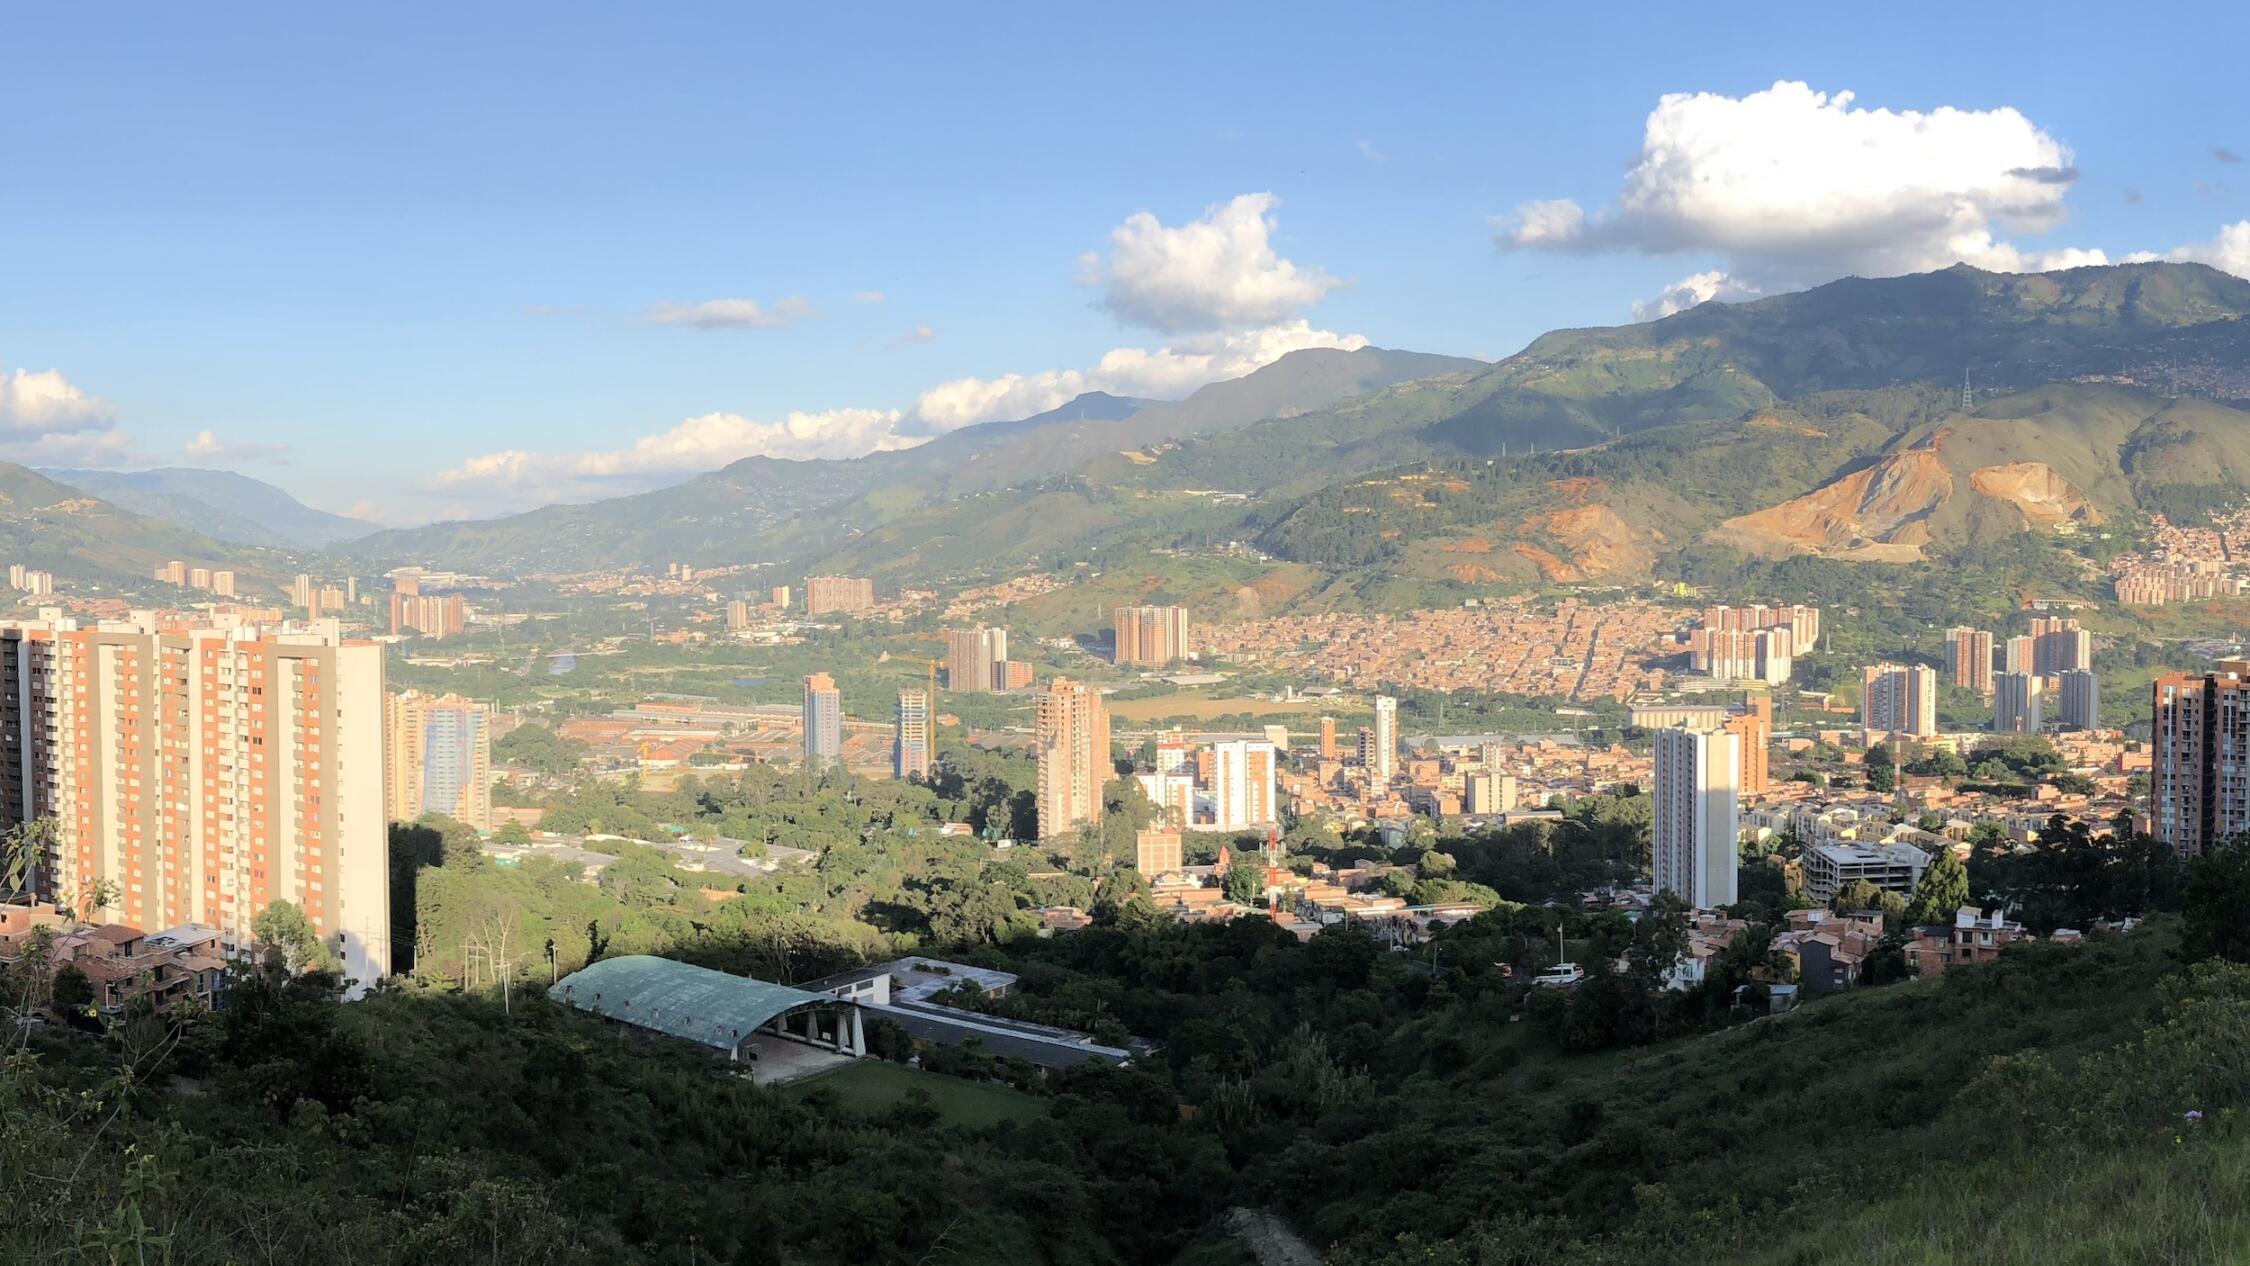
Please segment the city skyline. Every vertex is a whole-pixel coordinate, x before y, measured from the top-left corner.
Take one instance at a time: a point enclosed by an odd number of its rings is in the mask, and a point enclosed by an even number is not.
[[[0,1262],[997,1263],[1139,1266],[2194,1261],[2250,1241],[2238,1043],[2250,1002],[2250,129],[2236,98],[2250,9],[1908,2],[1875,13],[1709,6],[913,6],[235,4],[10,11],[0,106],[0,692]]]

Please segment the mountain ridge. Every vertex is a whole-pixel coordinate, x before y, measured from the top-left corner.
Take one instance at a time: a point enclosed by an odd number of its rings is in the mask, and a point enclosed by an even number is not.
[[[2007,532],[2144,511],[2167,480],[2194,486],[2168,504],[2210,504],[2225,491],[2207,472],[2250,470],[2233,452],[2250,389],[2250,283],[2199,265],[2154,263],[2011,275],[1959,267],[1901,278],[1855,279],[1738,304],[1711,303],[1647,324],[1554,331],[1492,364],[1394,351],[1303,352],[1170,405],[1104,406],[1120,416],[967,428],[919,447],[842,463],[784,464],[756,457],[672,489],[607,503],[545,533],[537,556],[552,562],[757,561],[875,576],[887,583],[949,583],[1106,556],[1249,540],[1287,562],[1379,569],[1441,585],[1557,583],[1645,574],[1690,546],[1905,562],[1944,554],[1970,529]],[[1902,469],[1900,449],[1949,425],[1941,483],[1869,518],[1840,508],[1860,494],[1840,480],[1898,493],[1866,464]],[[478,559],[525,551],[519,528],[462,526],[371,541]],[[575,555],[568,533],[610,515],[605,548]],[[1470,471],[1460,492],[1416,484],[1417,468]],[[2057,465],[2030,448],[2060,435],[2079,456]],[[1826,505],[1785,506],[1832,484]],[[1982,403],[1961,409],[1964,374]],[[513,543],[459,539],[481,530]]]
[[[25,466],[0,461],[0,560],[21,563],[77,579],[89,578],[134,585],[148,581],[154,567],[173,560],[254,574],[274,572],[277,561],[269,552],[219,540],[161,518],[138,514]]]
[[[963,427],[911,448],[847,459],[790,460],[756,455],[667,488],[573,506],[548,506],[515,515],[380,532],[339,547],[360,560],[427,561],[474,570],[563,571],[679,560],[702,564],[772,561],[788,553],[820,552],[874,523],[932,501],[1058,476],[1096,454],[1139,446],[1173,433],[1222,430],[1257,420],[1271,410],[1310,409],[1428,370],[1482,365],[1462,359],[1365,347],[1350,352],[1322,349],[1293,352],[1239,379],[1203,386],[1182,401],[1154,404],[1113,396],[1073,417],[1070,404],[1031,417]],[[837,514],[811,523],[805,516],[839,506]]]
[[[228,543],[284,549],[316,549],[380,530],[377,524],[310,508],[279,487],[233,471],[185,467],[163,467],[127,472],[80,469],[43,469],[41,473],[139,514],[163,519]]]

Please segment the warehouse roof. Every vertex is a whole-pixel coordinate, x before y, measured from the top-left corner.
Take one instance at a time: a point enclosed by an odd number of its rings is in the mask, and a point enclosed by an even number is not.
[[[651,956],[631,955],[597,961],[551,986],[549,996],[558,1002],[629,1024],[730,1052],[775,1017],[810,1004],[839,1005],[833,997]]]

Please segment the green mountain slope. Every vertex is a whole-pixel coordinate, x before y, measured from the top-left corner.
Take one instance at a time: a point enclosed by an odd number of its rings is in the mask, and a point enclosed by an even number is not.
[[[1877,281],[1851,280],[1748,304],[1706,306],[1646,325],[1557,332],[1485,370],[1410,383],[1323,410],[1093,459],[1064,480],[983,500],[934,504],[847,543],[830,556],[835,565],[902,577],[990,563],[996,568],[1240,538],[1287,560],[1418,583],[1460,586],[1647,576],[1669,552],[1712,546],[1772,557],[1809,553],[1862,561],[1912,561],[2029,528],[2131,519],[2153,509],[2193,514],[2238,494],[2250,464],[2250,417],[2223,402],[2250,395],[2250,283],[2198,266],[2154,264],[2011,276],[1966,269]],[[1247,493],[1232,515],[1196,493]],[[1972,410],[1960,408],[1964,369],[1983,398]]]
[[[566,570],[624,563],[773,561],[907,582],[957,581],[1037,567],[1245,541],[1291,562],[1446,586],[1643,577],[1678,550],[1714,548],[1771,558],[1807,553],[1857,561],[1913,562],[1998,534],[2134,518],[2150,510],[2193,515],[2235,495],[2250,467],[2242,410],[2250,393],[2250,283],[2197,265],[2143,264],[2010,276],[1960,267],[1914,277],[1848,281],[1744,304],[1710,304],[1646,325],[1554,332],[1496,365],[1388,351],[1302,352],[1173,405],[1089,400],[1076,414],[964,429],[915,449],[838,463],[749,459],[674,489],[493,521],[378,535],[352,550],[497,570]],[[1451,472],[1464,489],[1421,480],[1422,468]],[[1979,399],[1962,409],[1965,373]]]
[[[376,524],[309,508],[278,487],[234,472],[188,468],[161,468],[134,472],[52,469],[42,473],[141,515],[165,519],[225,542],[288,549],[315,549],[378,531]]]
[[[230,567],[249,574],[273,574],[286,563],[271,553],[221,541],[161,519],[137,514],[22,466],[0,462],[0,561],[21,563],[66,577],[135,583],[146,582],[154,567],[174,559],[201,566]]]
[[[556,505],[494,519],[449,521],[416,528],[383,531],[333,548],[342,556],[379,566],[413,562],[504,575],[583,571],[684,560],[700,565],[758,561],[775,556],[771,532],[865,487],[864,471],[849,464],[753,457],[680,485],[591,503]]]
[[[1959,382],[1965,369],[1982,385],[2011,390],[2088,374],[2161,374],[2183,347],[2207,342],[2242,374],[2241,350],[2250,340],[2250,282],[2200,265],[2151,263],[2075,269],[2045,274],[1993,274],[1962,265],[1931,273],[1876,280],[1850,278],[1801,292],[1739,304],[1706,304],[1656,322],[1610,329],[1560,331],[1544,336],[1503,366],[1554,394],[1598,389],[1610,377],[1681,383],[1730,364],[1784,397],[1831,390],[1880,388],[1904,381]]]

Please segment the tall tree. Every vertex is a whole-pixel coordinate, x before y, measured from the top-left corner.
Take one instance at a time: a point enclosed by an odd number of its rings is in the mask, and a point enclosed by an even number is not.
[[[1969,881],[1966,868],[1949,846],[1939,850],[1938,855],[1925,870],[1914,891],[1905,914],[1907,921],[1914,925],[1951,924],[1955,912],[1969,901]]]
[[[2192,861],[2187,871],[2181,951],[2192,961],[2217,956],[2237,962],[2250,962],[2250,842],[2238,838],[2217,846]]]
[[[1235,856],[1224,878],[1224,887],[1228,900],[1253,906],[1264,899],[1265,865],[1254,853]]]
[[[1879,908],[1882,891],[1875,884],[1864,879],[1857,879],[1839,888],[1830,903],[1831,911],[1838,913],[1847,913]]]
[[[266,949],[270,960],[290,972],[333,969],[336,965],[334,957],[312,926],[301,908],[285,898],[271,902],[253,918],[252,931],[257,943]]]

